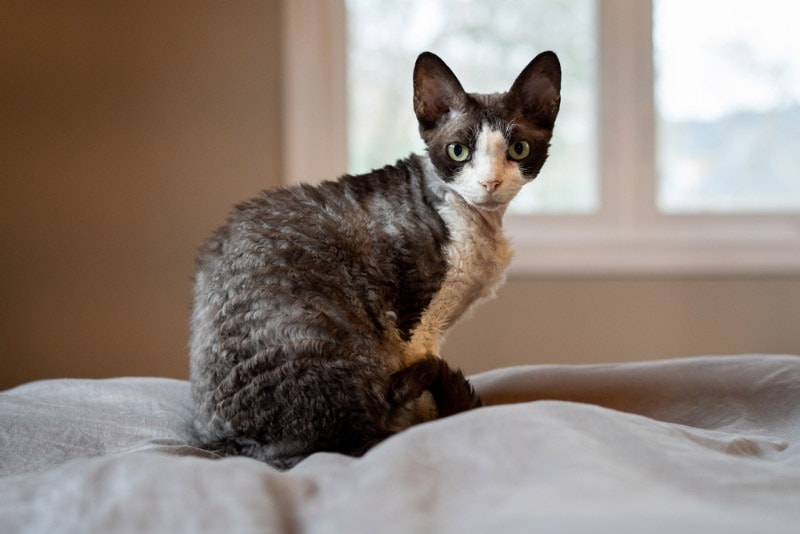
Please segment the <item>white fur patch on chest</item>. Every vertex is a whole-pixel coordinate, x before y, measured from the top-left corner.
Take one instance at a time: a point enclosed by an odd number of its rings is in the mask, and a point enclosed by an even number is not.
[[[441,287],[425,310],[406,347],[403,364],[406,366],[429,354],[438,355],[445,331],[463,317],[476,303],[492,297],[505,280],[505,273],[513,254],[500,224],[502,212],[484,213],[476,209],[452,190],[444,193],[445,202],[438,210],[449,231],[450,241],[446,252],[449,266]]]

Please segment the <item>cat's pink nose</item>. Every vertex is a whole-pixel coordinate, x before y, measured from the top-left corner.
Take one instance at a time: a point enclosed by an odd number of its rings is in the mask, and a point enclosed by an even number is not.
[[[486,189],[488,193],[492,194],[497,190],[502,183],[502,181],[494,179],[490,179],[482,182],[481,181],[481,185]]]

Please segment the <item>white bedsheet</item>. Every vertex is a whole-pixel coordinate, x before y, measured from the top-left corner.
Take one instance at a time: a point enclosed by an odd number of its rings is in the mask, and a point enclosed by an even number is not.
[[[326,453],[314,455],[284,474],[247,457],[219,459],[199,448],[192,433],[188,383],[154,378],[125,378],[106,380],[59,380],[35,382],[0,393],[0,532],[340,532],[344,533],[487,532],[494,534],[520,532],[717,532],[800,533],[800,357],[753,355],[587,366],[533,366],[502,369],[472,377],[488,407],[410,429],[392,437],[359,459]]]

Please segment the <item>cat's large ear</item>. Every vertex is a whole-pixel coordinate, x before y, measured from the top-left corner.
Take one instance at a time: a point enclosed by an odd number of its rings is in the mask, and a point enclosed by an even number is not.
[[[435,127],[439,120],[451,111],[463,111],[466,100],[466,95],[459,81],[447,65],[437,56],[430,52],[423,52],[416,60],[413,79],[414,87],[414,109],[420,125],[423,131]]]
[[[552,129],[560,107],[561,71],[560,63],[555,53],[548,51],[538,55],[528,64],[515,81],[505,98],[509,106],[525,116],[532,118],[540,127]]]

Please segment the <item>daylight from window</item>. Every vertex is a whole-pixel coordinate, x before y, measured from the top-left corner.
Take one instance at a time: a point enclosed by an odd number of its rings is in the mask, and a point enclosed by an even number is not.
[[[412,104],[412,72],[415,59],[421,51],[429,50],[441,56],[459,78],[466,90],[472,92],[506,92],[520,72],[537,53],[546,50],[555,50],[561,59],[563,72],[562,104],[549,159],[538,179],[523,189],[510,209],[519,213],[591,213],[599,204],[596,168],[596,58],[595,5],[593,0],[532,0],[521,2],[514,0],[347,0],[348,32],[348,120],[349,172],[359,173],[391,163],[413,152],[423,152]]]
[[[724,0],[664,0],[654,2],[654,49],[658,127],[658,207],[667,213],[783,212],[800,210],[800,48],[800,35],[796,29],[800,17],[800,2],[793,0],[728,1]]]
[[[350,172],[365,172],[423,150],[413,113],[411,73],[417,54],[425,49],[437,53],[449,64],[469,92],[504,92],[535,53],[550,49],[558,52],[563,68],[562,103],[549,158],[538,180],[522,190],[511,209],[518,213],[593,214],[600,208],[600,179],[612,185],[616,176],[598,176],[597,132],[604,129],[597,121],[602,104],[597,102],[599,70],[597,4],[594,0],[346,0],[348,33],[348,156]],[[800,209],[800,63],[799,0],[654,0],[652,20],[656,130],[656,168],[641,180],[656,180],[656,198],[639,200],[652,203],[664,214],[695,214],[797,213]]]

